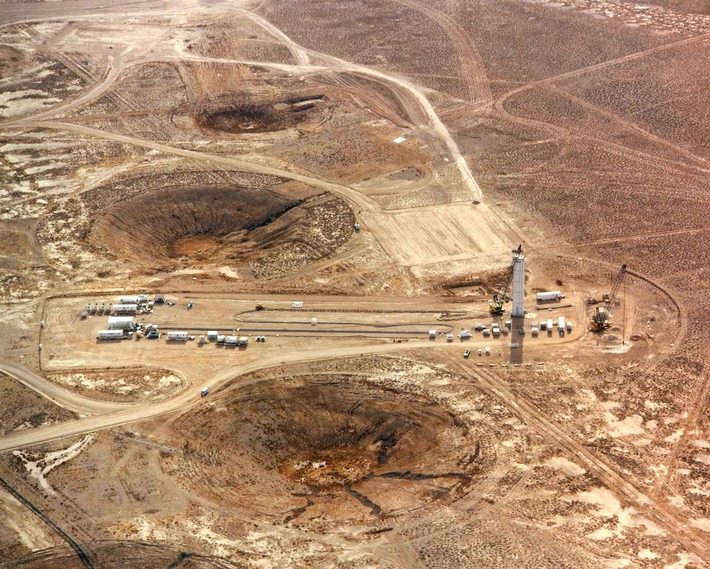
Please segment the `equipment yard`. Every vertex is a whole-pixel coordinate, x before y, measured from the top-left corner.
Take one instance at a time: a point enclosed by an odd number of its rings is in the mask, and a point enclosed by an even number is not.
[[[710,247],[709,88],[710,6],[696,0],[656,0],[651,4],[581,0],[390,0],[136,1],[4,2],[0,11],[0,568],[144,568],[698,569],[710,567]]]

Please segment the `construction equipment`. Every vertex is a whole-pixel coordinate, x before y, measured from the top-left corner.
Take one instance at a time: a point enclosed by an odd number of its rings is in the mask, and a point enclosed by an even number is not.
[[[627,266],[624,264],[614,279],[610,292],[604,295],[604,305],[597,307],[591,319],[590,325],[591,331],[600,332],[609,328],[612,317],[611,309],[626,273]]]
[[[491,315],[502,315],[504,311],[503,303],[508,299],[507,294],[513,279],[515,263],[515,256],[510,266],[507,274],[504,288],[502,294],[494,294],[492,301],[489,305],[489,311]],[[522,252],[522,245],[519,245],[518,249],[511,251],[516,255],[520,255]]]

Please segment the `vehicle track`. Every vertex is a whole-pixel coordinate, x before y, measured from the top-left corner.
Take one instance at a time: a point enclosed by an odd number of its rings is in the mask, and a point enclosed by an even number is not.
[[[428,6],[413,0],[393,0],[397,3],[417,11],[423,14],[437,23],[449,38],[458,54],[459,66],[469,93],[469,100],[476,103],[482,107],[488,105],[493,99],[484,65],[478,51],[470,40],[468,34],[457,25],[446,15]]]
[[[622,496],[640,512],[663,527],[680,543],[695,553],[702,559],[710,559],[710,538],[689,528],[685,518],[665,509],[666,505],[640,491],[636,486],[619,474],[613,464],[589,450],[556,424],[545,418],[544,414],[533,405],[511,391],[506,383],[492,372],[483,368],[468,371],[468,376],[478,381],[477,386],[490,395],[502,401],[527,424],[534,428],[543,436],[564,448],[584,463],[587,468],[612,491]]]
[[[68,533],[46,514],[2,477],[0,477],[0,485],[41,520],[55,531],[76,553],[82,564],[89,569],[93,569],[95,565],[85,549]]]
[[[699,380],[690,404],[685,408],[689,416],[682,420],[683,434],[668,457],[663,463],[666,467],[665,474],[660,477],[654,486],[652,493],[657,499],[662,499],[667,488],[672,486],[672,482],[679,475],[676,469],[678,462],[686,450],[691,439],[697,436],[695,428],[702,413],[706,411],[708,399],[710,395],[710,353],[705,358],[703,369],[703,377]]]

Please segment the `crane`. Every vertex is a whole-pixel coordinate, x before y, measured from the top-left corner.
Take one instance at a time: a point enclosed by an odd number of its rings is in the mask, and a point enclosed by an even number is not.
[[[605,294],[605,302],[603,306],[597,307],[591,319],[590,325],[592,331],[600,332],[609,328],[612,316],[611,309],[622,282],[626,273],[627,265],[623,264],[619,272],[614,279],[611,289],[607,297]]]
[[[506,300],[508,291],[512,282],[515,264],[515,257],[514,257],[507,274],[504,288],[502,294],[494,294],[492,301],[489,305],[489,310],[491,315],[502,315],[504,312],[503,304]],[[522,253],[522,244],[517,249],[512,251],[514,254],[519,255]]]

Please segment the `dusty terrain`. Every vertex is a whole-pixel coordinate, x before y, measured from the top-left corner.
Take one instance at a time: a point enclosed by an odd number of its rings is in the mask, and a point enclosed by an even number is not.
[[[0,24],[0,566],[51,567],[627,568],[698,569],[710,560],[710,323],[710,250],[706,245],[710,207],[708,59],[710,8],[698,0],[660,0],[648,5],[616,0],[433,0],[266,0],[262,2],[64,2],[2,3]],[[491,318],[487,302],[505,287],[512,250],[520,243],[526,256],[526,313],[496,338],[463,331],[510,317]],[[142,330],[116,342],[96,339],[107,324],[104,308],[138,292],[167,299],[135,315],[135,322],[160,328],[159,339]],[[589,317],[624,262],[629,267],[605,333],[590,332]],[[212,330],[249,339],[241,348],[201,339]],[[574,326],[532,335],[533,324],[562,317]],[[534,293],[563,290],[561,302],[537,303]],[[178,330],[193,339],[168,340]]]

